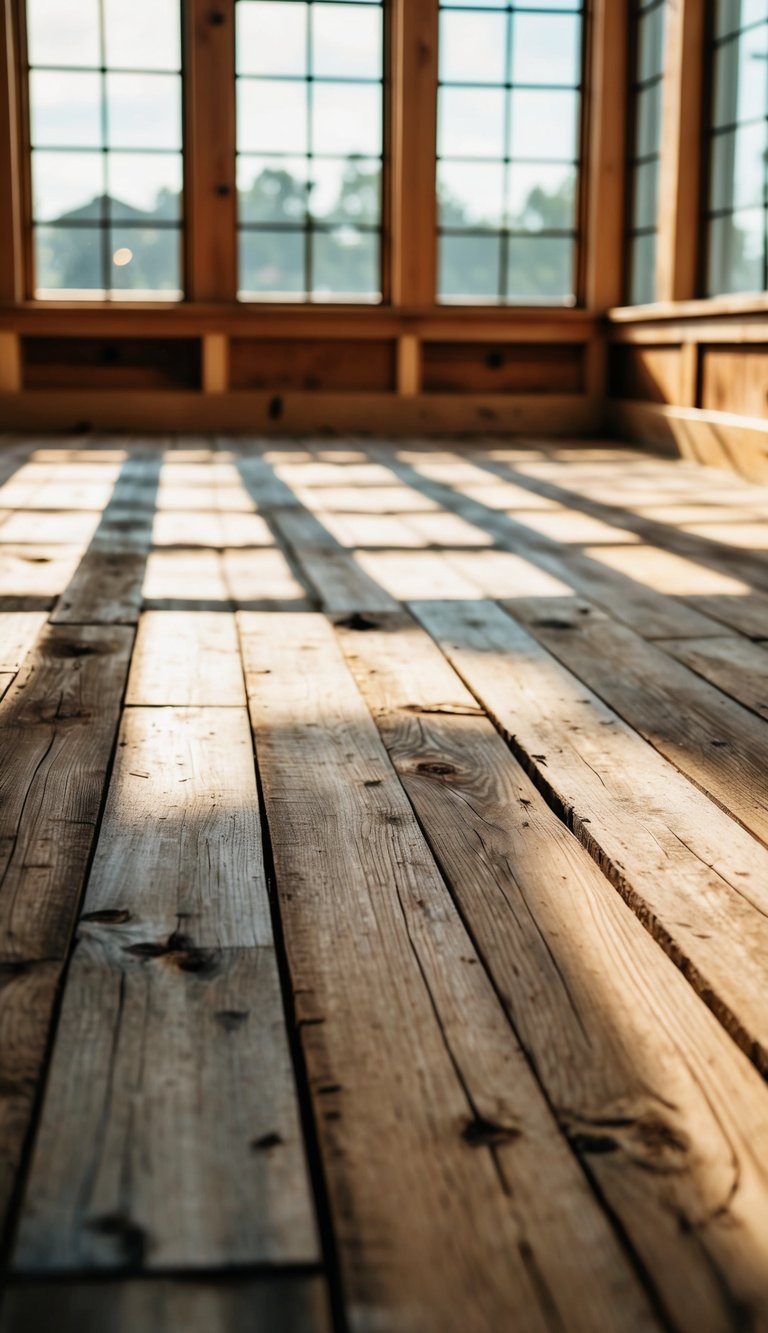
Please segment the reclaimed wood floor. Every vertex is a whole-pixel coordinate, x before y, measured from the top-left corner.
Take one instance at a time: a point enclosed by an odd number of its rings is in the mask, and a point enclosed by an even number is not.
[[[211,439],[7,439],[0,453],[0,1211],[4,1219],[2,1333],[651,1333],[762,1333],[768,1315],[768,491],[725,474],[603,443],[443,446]]]

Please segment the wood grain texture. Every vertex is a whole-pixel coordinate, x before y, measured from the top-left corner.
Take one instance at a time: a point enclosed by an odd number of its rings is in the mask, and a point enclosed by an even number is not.
[[[103,1333],[107,1327],[113,1333],[191,1333],[332,1333],[327,1296],[322,1278],[285,1276],[260,1279],[230,1278],[224,1283],[204,1280],[175,1281],[167,1279],[44,1283],[29,1282],[10,1286],[0,1311],[0,1333],[40,1333],[41,1329],[55,1326],[59,1333]]]
[[[26,659],[0,707],[0,794],[0,960],[11,962],[64,958],[78,906],[116,732],[133,636],[128,628],[48,627]]]
[[[583,843],[762,1071],[768,1070],[768,1013],[760,980],[768,937],[768,852],[680,774],[505,613],[489,603],[415,603],[415,614],[440,644],[464,680],[495,721]]]
[[[748,711],[654,645],[647,643],[625,626],[618,625],[583,599],[534,599],[527,603],[517,599],[512,608],[515,616],[535,638],[656,749],[763,842],[768,842],[768,793],[764,789],[764,776],[768,767],[768,728]]]
[[[350,1324],[354,1330],[464,1330],[470,1308],[474,1330],[492,1331],[520,1321],[533,1331],[567,1319],[570,1328],[655,1327],[655,1322],[557,1130],[435,866],[368,712],[344,665],[328,622],[318,615],[267,616],[245,613],[240,616],[249,700],[267,809],[287,951],[332,1209]],[[566,1246],[556,1240],[567,1217],[579,1216]],[[540,1189],[544,1169],[551,1186]]]
[[[263,861],[259,810],[250,731],[245,708],[132,708],[124,712],[109,793],[84,905],[85,913],[118,915],[113,930],[128,944],[151,941],[159,945],[179,931],[203,948],[258,947],[269,945],[272,937]]]
[[[86,921],[82,926],[68,980],[42,1114],[23,1203],[14,1258],[14,1269],[25,1272],[123,1270],[212,1269],[263,1263],[312,1263],[318,1251],[274,956],[271,949],[207,950],[180,932],[161,948],[151,941],[123,948],[107,923]]]
[[[759,1327],[768,1319],[768,1177],[758,1144],[767,1133],[768,1093],[763,1081],[640,924],[572,834],[554,814],[430,638],[407,617],[382,617],[380,630],[338,630],[345,654],[474,940],[569,1141],[638,1254],[664,1308],[678,1327],[730,1331],[736,1310]]]
[[[126,705],[232,706],[244,708],[245,697],[235,617],[225,612],[201,612],[147,611],[140,619],[126,695]]]
[[[731,697],[768,721],[768,650],[765,643],[753,643],[747,639],[734,637],[694,640],[660,640],[660,647]]]

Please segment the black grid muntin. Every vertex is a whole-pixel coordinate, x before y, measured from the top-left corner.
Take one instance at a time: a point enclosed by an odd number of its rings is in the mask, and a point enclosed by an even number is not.
[[[102,287],[94,290],[103,291],[106,301],[113,300],[112,292],[128,290],[114,288],[111,282],[111,259],[108,241],[110,231],[115,227],[147,231],[162,230],[178,232],[180,245],[179,266],[180,290],[183,297],[184,187],[185,166],[183,112],[180,118],[181,142],[178,148],[114,148],[109,145],[108,106],[106,79],[109,74],[170,77],[178,79],[180,96],[183,100],[183,26],[180,0],[178,9],[181,63],[177,69],[117,68],[106,63],[106,27],[103,0],[97,0],[100,59],[98,65],[68,66],[48,63],[36,64],[30,61],[28,49],[25,53],[26,85],[31,88],[30,73],[47,73],[98,74],[100,87],[100,119],[101,145],[61,145],[51,146],[35,144],[30,138],[29,146],[30,166],[33,152],[44,152],[98,155],[102,160],[102,205],[107,204],[107,217],[88,219],[43,221],[31,213],[29,225],[33,234],[42,229],[73,229],[103,233],[100,248]],[[107,158],[114,154],[179,156],[182,164],[182,188],[180,194],[180,213],[178,219],[158,220],[116,219],[110,214],[107,190]],[[158,296],[163,299],[163,289],[157,289]]]
[[[312,130],[313,124],[312,87],[316,85],[380,88],[382,100],[382,132],[383,136],[384,56],[384,0],[368,5],[355,0],[340,0],[353,8],[380,13],[382,17],[382,74],[378,77],[321,76],[313,74],[313,26],[311,20],[306,24],[305,57],[306,74],[283,75],[242,73],[236,68],[235,82],[295,84],[306,89],[306,150],[279,150],[241,149],[236,141],[236,164],[242,159],[300,159],[307,165],[307,179],[304,185],[305,201],[304,218],[299,222],[242,221],[238,206],[237,233],[264,233],[303,236],[303,291],[295,293],[296,301],[306,304],[335,304],[334,295],[318,297],[314,290],[314,267],[313,236],[318,235],[334,235],[347,228],[364,235],[375,235],[379,241],[379,291],[366,296],[344,293],[339,294],[339,301],[364,304],[383,302],[383,222],[381,214],[381,193],[379,204],[379,222],[375,224],[359,224],[344,220],[325,222],[314,217],[310,210],[311,168],[314,161],[361,161],[378,164],[382,173],[384,166],[384,141],[378,153],[319,153],[314,151]],[[328,3],[339,3],[339,0],[304,0],[307,10]],[[257,294],[258,301],[270,302],[270,292]],[[241,286],[238,275],[238,296],[241,300],[247,290]],[[235,0],[246,5],[252,0]]]

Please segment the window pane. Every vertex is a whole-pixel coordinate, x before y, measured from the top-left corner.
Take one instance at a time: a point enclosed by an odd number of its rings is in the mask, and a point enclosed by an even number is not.
[[[179,77],[149,73],[145,74],[108,73],[106,79],[108,142],[110,148],[124,148],[179,149],[181,145],[181,90]]]
[[[768,122],[763,121],[715,136],[712,142],[711,206],[714,210],[748,207],[768,202],[768,173],[765,168],[768,161]]]
[[[640,234],[633,238],[630,247],[630,284],[629,299],[632,304],[643,304],[652,303],[655,299],[656,284],[655,273],[656,251],[656,233]]]
[[[570,237],[509,237],[507,290],[509,298],[522,300],[572,303],[573,242]]]
[[[315,77],[362,78],[380,79],[382,74],[382,16],[381,9],[359,5],[322,3],[312,5],[312,72]]]
[[[709,232],[708,290],[713,294],[762,291],[764,286],[763,260],[766,244],[766,215],[762,209],[736,213],[731,216],[711,219]]]
[[[440,65],[440,78],[445,81],[498,84],[505,82],[508,35],[508,18],[506,14],[448,12],[441,14],[439,43]]]
[[[510,106],[510,131],[511,153],[514,158],[529,158],[537,160],[574,160],[578,154],[579,93],[570,91],[512,90]]]
[[[540,231],[545,230],[573,230],[575,219],[575,190],[576,178],[574,169],[550,164],[512,164],[509,175],[508,198],[508,211],[511,225],[514,230]]]
[[[310,190],[310,211],[315,218],[357,224],[377,225],[380,217],[381,205],[381,166],[379,161],[352,157],[344,159],[316,159],[312,165],[312,180]]]
[[[32,153],[33,215],[37,221],[49,221],[74,216],[94,216],[94,202],[97,206],[95,212],[97,216],[101,214],[101,200],[104,193],[103,162],[101,153],[78,153],[37,151]]]
[[[663,73],[664,32],[665,22],[665,6],[661,5],[639,16],[638,35],[639,59],[638,76],[641,82]]]
[[[304,294],[304,254],[305,238],[303,232],[261,231],[244,231],[240,233],[240,284],[241,294],[247,297],[268,297],[273,300],[301,298]]]
[[[317,83],[312,85],[312,149],[318,153],[375,155],[380,152],[382,139],[381,106],[381,91],[379,85],[342,85]]]
[[[97,73],[80,73],[32,71],[30,75],[31,139],[34,146],[52,146],[68,148],[100,146],[102,141],[101,116],[101,79]]]
[[[181,295],[180,262],[180,232],[174,227],[151,229],[139,227],[115,226],[110,229],[110,285],[113,290],[122,294],[146,295],[155,292],[176,296]]]
[[[238,85],[238,147],[241,152],[305,153],[307,148],[307,93],[305,85],[267,81],[239,80]]]
[[[108,156],[108,189],[112,219],[126,219],[147,217],[172,222],[180,217],[182,201],[182,155],[114,153]]]
[[[746,31],[738,37],[730,40],[716,50],[714,75],[715,83],[715,125],[729,125],[768,115],[768,23]]]
[[[661,131],[662,84],[658,83],[639,92],[636,101],[636,115],[637,119],[635,152],[637,157],[644,157],[657,153],[659,148]]]
[[[496,158],[503,156],[504,138],[505,94],[501,89],[468,89],[447,87],[440,90],[439,101],[439,123],[438,134],[439,152],[442,156]]]
[[[722,36],[737,29],[757,22],[765,17],[765,0],[716,0],[716,15],[715,26],[717,35]]]
[[[36,289],[38,294],[49,291],[59,295],[65,292],[81,294],[86,293],[90,299],[98,299],[104,295],[101,262],[100,229],[87,227],[37,227],[35,231],[35,255]]]
[[[502,163],[488,163],[444,161],[438,164],[438,193],[440,220],[442,227],[479,227],[498,228],[503,225],[504,207],[504,169]]]
[[[499,301],[500,279],[501,237],[442,235],[439,244],[439,293],[441,298],[468,301],[478,300],[484,303]]]
[[[380,245],[383,138],[383,6],[380,0],[236,0],[238,152],[237,167],[240,271],[239,288],[244,299],[279,300],[365,301],[381,297]]]
[[[76,4],[62,4],[61,0],[27,0],[27,40],[30,64],[34,66],[47,65],[97,68],[101,63],[100,46],[99,0],[77,0]]]
[[[659,161],[655,158],[649,162],[636,167],[634,173],[634,191],[632,225],[636,228],[655,228],[657,218]]]
[[[580,49],[581,23],[577,16],[542,14],[514,13],[512,19],[512,81],[517,84],[576,85],[580,82]]]
[[[238,158],[238,188],[240,219],[244,222],[277,222],[302,225],[306,216],[308,187],[307,180],[308,164],[306,158],[258,157],[242,157]]]
[[[114,69],[178,70],[181,64],[179,8],[177,0],[103,0],[106,65]]]
[[[236,11],[237,19],[237,68],[239,74],[303,76],[306,72],[308,7],[305,3],[294,3],[290,0],[239,0]]]
[[[379,238],[375,234],[358,232],[349,227],[330,233],[315,233],[313,237],[313,291],[320,296],[376,297],[379,289]]]

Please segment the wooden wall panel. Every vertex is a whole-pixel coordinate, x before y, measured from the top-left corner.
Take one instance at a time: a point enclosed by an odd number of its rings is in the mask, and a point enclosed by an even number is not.
[[[23,337],[22,342],[22,382],[25,389],[66,389],[75,385],[84,389],[195,389],[201,387],[201,347],[198,339],[122,339],[47,337]]]
[[[648,402],[680,404],[683,400],[683,367],[681,346],[620,346],[613,348],[611,362],[611,388],[613,396]]]
[[[386,391],[395,389],[397,347],[394,340],[335,340],[236,338],[230,342],[230,386],[234,389],[292,389],[312,391],[325,390],[351,391],[374,390]]]
[[[451,342],[426,342],[423,347],[423,388],[425,392],[456,393],[490,393],[531,394],[578,393],[584,390],[584,346],[579,344],[536,345],[493,343],[466,344]]]
[[[701,407],[705,409],[742,414],[751,418],[768,419],[768,336],[765,344],[743,348],[727,346],[705,347],[702,351],[701,390]]]

